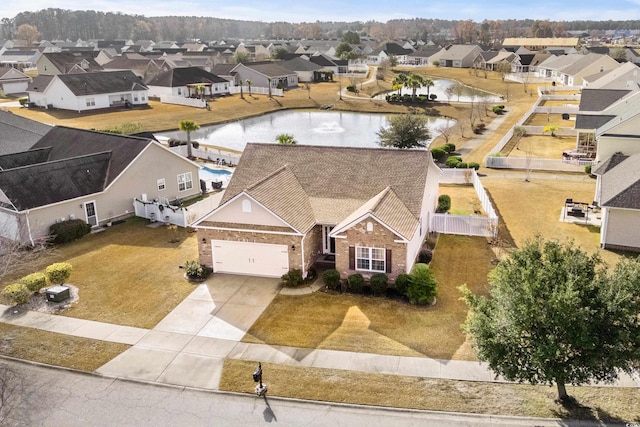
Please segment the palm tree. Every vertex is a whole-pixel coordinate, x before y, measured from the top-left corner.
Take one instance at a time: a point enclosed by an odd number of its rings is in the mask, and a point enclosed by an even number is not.
[[[401,95],[402,88],[404,87],[407,82],[408,78],[406,74],[402,73],[397,75],[396,75],[392,81],[393,87],[393,88],[398,90],[398,95]]]
[[[279,144],[288,145],[296,145],[297,143],[293,135],[284,133],[285,134],[280,134],[276,136],[276,140]]]
[[[430,96],[430,87],[433,87],[435,84],[433,80],[429,78],[425,77],[423,79],[423,86],[427,88],[427,98],[431,97]]]
[[[424,86],[424,79],[421,75],[414,73],[412,73],[408,78],[406,84],[406,86],[412,90],[412,99],[415,99],[417,90],[423,86]]]
[[[189,159],[193,159],[192,147],[190,133],[198,130],[201,127],[197,123],[192,120],[184,120],[179,123],[179,129],[187,133],[187,152],[188,150],[187,156]]]
[[[249,96],[253,95],[252,94],[251,90],[253,82],[252,80],[248,79],[247,78],[246,83],[248,87],[249,92]]]

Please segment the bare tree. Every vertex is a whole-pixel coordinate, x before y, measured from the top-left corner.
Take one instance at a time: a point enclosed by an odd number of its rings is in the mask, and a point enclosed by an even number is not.
[[[6,277],[13,274],[14,275],[27,270],[27,267],[32,267],[37,259],[44,255],[47,250],[46,242],[42,240],[33,240],[33,242],[25,243],[21,241],[21,229],[20,220],[13,221],[13,217],[6,217],[0,224],[0,283]],[[31,224],[31,228],[34,228],[34,224]]]

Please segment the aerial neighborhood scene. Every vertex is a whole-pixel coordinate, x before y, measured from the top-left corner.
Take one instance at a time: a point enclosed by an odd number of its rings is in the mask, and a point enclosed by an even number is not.
[[[545,1],[530,5],[435,1],[402,9],[380,1],[314,5],[248,3],[215,7],[197,0],[185,7],[162,0],[153,6],[114,1],[86,11],[88,5],[13,4],[0,15],[0,426],[214,425],[465,425],[564,426],[640,425],[640,19],[640,6],[628,0],[612,6],[586,1],[579,10]]]

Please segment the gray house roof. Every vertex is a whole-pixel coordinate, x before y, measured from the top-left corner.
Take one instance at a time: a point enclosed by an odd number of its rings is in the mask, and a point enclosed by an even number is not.
[[[617,101],[631,92],[630,90],[597,89],[596,89],[583,88],[579,106],[579,111],[602,111]]]
[[[129,70],[117,71],[60,75],[56,76],[77,96],[103,94],[121,92],[128,92],[134,90],[146,90],[148,89],[133,72]]]
[[[601,193],[600,202],[601,206],[617,208],[636,209],[640,209],[640,154],[636,154],[631,156],[613,156],[618,158],[611,161],[608,168],[601,176]],[[612,167],[611,163],[617,163]]]
[[[18,152],[26,150],[30,148],[44,135],[52,128],[51,126],[19,116],[8,111],[0,110],[0,155]]]
[[[159,74],[147,81],[147,84],[152,86],[175,87],[181,87],[189,84],[206,83],[225,83],[227,80],[206,71],[198,67],[187,67],[183,68],[173,68]]]
[[[617,116],[613,115],[580,114],[576,115],[575,129],[581,129],[585,130],[589,129],[597,129],[612,120]]]
[[[64,51],[62,52],[43,53],[43,56],[47,58],[61,73],[67,73],[83,62],[86,61],[88,68],[83,70],[87,72],[93,72],[102,71],[102,67],[95,61],[93,52],[74,52]]]
[[[309,60],[298,57],[287,61],[281,62],[282,66],[292,71],[314,71],[322,69],[323,67],[319,65],[314,63]]]

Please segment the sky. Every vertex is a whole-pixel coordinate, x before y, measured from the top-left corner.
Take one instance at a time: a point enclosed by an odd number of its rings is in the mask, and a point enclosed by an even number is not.
[[[0,18],[12,18],[20,12],[54,8],[74,10],[91,10],[150,16],[201,16],[269,22],[284,21],[293,23],[323,21],[366,21],[373,20],[384,22],[393,19],[428,18],[454,20],[472,20],[479,22],[484,20],[525,19],[546,19],[554,21],[591,20],[619,20],[640,19],[640,0],[624,0],[606,1],[582,0],[578,2],[567,0],[490,0],[405,0],[398,3],[387,0],[318,0],[314,1],[270,0],[213,1],[209,0],[109,0],[94,0],[90,2],[74,0],[30,0],[24,3],[14,1],[4,4],[0,11]]]

